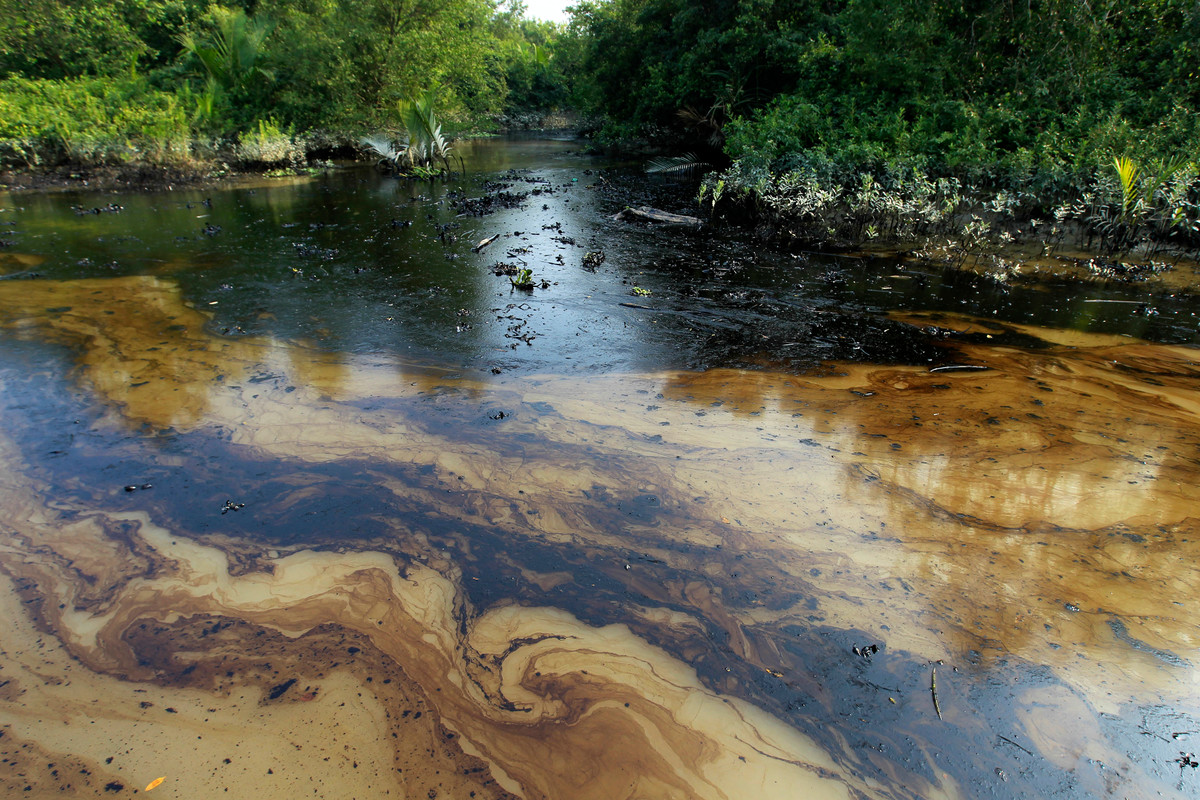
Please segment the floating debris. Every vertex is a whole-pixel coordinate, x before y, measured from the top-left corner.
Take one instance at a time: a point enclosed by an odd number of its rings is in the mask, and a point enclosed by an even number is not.
[[[479,252],[499,238],[500,234],[496,234],[481,241],[471,249],[472,251],[477,253]]]
[[[936,681],[936,667],[933,667],[931,675],[931,691],[933,704],[939,720],[942,720],[942,714],[939,702]]]

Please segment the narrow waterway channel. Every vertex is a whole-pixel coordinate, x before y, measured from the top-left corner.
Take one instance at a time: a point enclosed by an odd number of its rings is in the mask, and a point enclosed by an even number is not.
[[[151,194],[0,194],[0,756],[5,797],[121,797],[147,788],[170,797],[743,798],[1195,797],[1200,791],[1200,571],[1200,374],[1196,295],[1152,285],[1044,281],[1007,284],[913,259],[782,253],[735,229],[658,227],[612,219],[627,204],[697,214],[689,189],[552,139],[461,142],[467,175],[449,184],[399,182],[364,169]],[[527,268],[535,288],[510,285]]]

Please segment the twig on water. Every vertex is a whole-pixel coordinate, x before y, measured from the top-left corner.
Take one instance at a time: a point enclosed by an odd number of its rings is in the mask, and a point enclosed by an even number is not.
[[[1031,756],[1033,756],[1032,752],[1018,743],[1009,738],[1002,735],[998,735],[998,739],[1013,746]]]
[[[940,721],[942,718],[942,714],[939,703],[936,682],[936,667],[933,667],[931,675],[931,690],[933,705]]]
[[[487,246],[499,238],[500,234],[496,234],[481,241],[476,246],[472,247],[472,251],[477,253],[482,251]]]

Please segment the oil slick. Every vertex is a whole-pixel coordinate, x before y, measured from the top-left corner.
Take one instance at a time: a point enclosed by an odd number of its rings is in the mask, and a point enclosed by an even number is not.
[[[62,635],[73,655],[94,670],[153,682],[156,675],[129,644],[149,622],[167,634],[193,620],[242,620],[304,642],[313,629],[332,626],[358,634],[381,658],[403,666],[403,675],[432,700],[441,738],[459,744],[452,752],[467,765],[481,757],[504,790],[533,797],[731,797],[750,786],[757,797],[790,797],[799,789],[818,796],[849,797],[849,780],[817,745],[750,704],[717,696],[701,684],[693,671],[616,624],[595,629],[556,609],[508,606],[473,615],[468,636],[462,634],[462,600],[453,584],[431,569],[412,565],[401,575],[391,557],[369,552],[340,554],[303,551],[268,562],[263,571],[232,577],[226,553],[176,537],[140,513],[87,514],[71,523],[31,500],[32,490],[5,480],[3,506],[21,515],[3,539],[7,556],[22,555],[4,566],[20,587],[60,601],[61,609],[44,609],[37,620]],[[116,588],[98,608],[85,612],[79,573],[54,564],[58,551],[67,546],[95,564],[112,545],[105,532],[122,528],[126,547],[141,554],[148,569],[111,581]],[[189,651],[175,655],[188,660],[190,674],[213,672],[217,652]],[[29,703],[7,710],[20,729]],[[230,690],[224,687],[211,702],[226,705]],[[384,710],[384,717],[408,717],[403,709]],[[319,663],[312,669],[336,670]]]
[[[149,278],[0,284],[0,327],[8,338],[69,355],[66,372],[51,358],[24,377],[8,367],[0,393],[6,417],[29,424],[0,438],[0,566],[5,582],[0,687],[0,747],[26,774],[3,788],[93,796],[171,763],[172,792],[199,798],[248,779],[265,798],[346,786],[338,795],[561,798],[960,797],[1066,787],[1077,795],[1186,796],[1196,787],[1193,772],[1179,766],[1172,733],[1196,731],[1200,632],[1185,602],[1200,593],[1195,524],[1191,503],[1200,449],[1200,372],[1189,349],[1021,328],[1040,350],[975,343],[976,320],[907,318],[960,331],[963,361],[990,369],[937,373],[924,368],[835,365],[822,376],[756,371],[470,379],[379,358],[341,356],[265,339],[214,337],[170,282]],[[31,395],[36,388],[79,419],[49,456],[29,426],[49,421]],[[45,763],[71,763],[72,779],[46,772]]]

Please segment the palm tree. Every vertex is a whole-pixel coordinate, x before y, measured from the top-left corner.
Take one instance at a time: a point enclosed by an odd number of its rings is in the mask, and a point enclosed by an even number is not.
[[[404,152],[404,160],[411,166],[429,167],[440,161],[448,172],[450,167],[449,160],[451,145],[441,133],[441,124],[437,121],[434,111],[436,100],[436,90],[430,89],[421,94],[401,100],[396,104],[407,139],[407,145]]]

